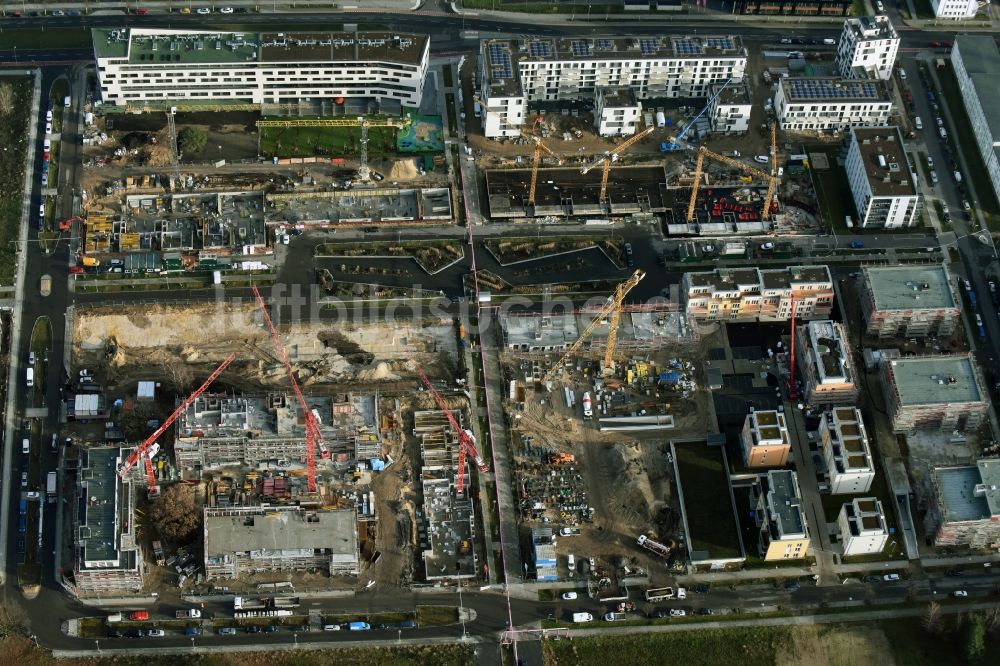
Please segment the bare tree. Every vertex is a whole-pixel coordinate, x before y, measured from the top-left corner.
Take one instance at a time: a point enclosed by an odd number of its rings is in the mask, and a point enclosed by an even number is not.
[[[163,362],[162,367],[171,384],[178,393],[186,393],[193,381],[193,372],[190,366],[178,360],[168,362]]]
[[[166,488],[160,497],[153,502],[149,515],[162,537],[176,544],[187,543],[193,539],[201,522],[201,513],[196,493],[192,487],[184,484],[176,484]]]
[[[933,600],[928,606],[922,618],[922,626],[928,633],[937,634],[941,632],[942,626],[942,616],[940,604]]]

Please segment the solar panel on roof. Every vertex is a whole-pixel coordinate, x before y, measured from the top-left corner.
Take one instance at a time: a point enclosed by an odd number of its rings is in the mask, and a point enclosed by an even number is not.
[[[548,42],[531,42],[529,45],[529,54],[534,57],[546,57],[550,56],[550,50]]]
[[[878,97],[878,89],[872,82],[841,82],[822,79],[818,80],[812,79],[790,79],[789,84],[789,89],[793,97],[805,98],[828,99],[844,98],[851,99],[873,99]]]
[[[656,53],[659,49],[659,40],[653,39],[640,39],[640,49],[643,54],[652,54]]]
[[[609,50],[614,48],[614,43],[612,40],[604,39],[597,39],[595,43],[595,48],[603,50]]]
[[[590,54],[590,43],[586,40],[572,40],[570,45],[572,54],[575,56],[586,56]]]

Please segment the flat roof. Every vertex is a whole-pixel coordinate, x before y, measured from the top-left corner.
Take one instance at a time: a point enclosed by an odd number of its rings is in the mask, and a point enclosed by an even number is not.
[[[917,196],[916,185],[908,163],[902,134],[897,126],[890,127],[852,128],[851,131],[858,148],[869,185],[875,197]]]
[[[80,563],[119,560],[121,556],[119,538],[120,532],[118,522],[120,495],[119,491],[124,489],[117,476],[117,462],[121,454],[121,449],[117,447],[89,447],[82,450],[85,458],[81,463],[81,485],[79,527]]]
[[[988,520],[1000,514],[1000,459],[978,460],[976,465],[934,468],[934,472],[940,506],[945,522],[958,522]]]
[[[945,265],[929,266],[910,266],[873,267],[864,269],[866,283],[874,301],[875,310],[900,310],[957,308],[949,279],[949,273]]]
[[[327,511],[307,511],[299,509],[278,510],[261,507],[259,514],[205,515],[206,539],[205,549],[210,557],[223,554],[261,551],[327,550],[334,554],[355,555],[357,551],[357,518],[355,510],[347,509]]]
[[[633,107],[637,105],[636,96],[631,88],[623,86],[617,87],[605,87],[599,89],[600,97],[603,101],[604,107]]]
[[[501,96],[517,95],[520,91],[519,66],[521,62],[550,62],[569,61],[696,59],[715,57],[746,57],[746,50],[739,35],[724,36],[654,36],[583,38],[532,38],[523,40],[495,39],[482,40],[480,47],[485,75],[485,84],[491,94]]]
[[[809,77],[795,78],[781,78],[781,84],[789,101],[795,103],[812,101],[821,102],[886,102],[890,101],[887,89],[882,81],[844,79],[837,77]]]
[[[796,473],[789,470],[772,470],[767,473],[770,493],[769,502],[771,511],[777,521],[780,533],[783,536],[805,534],[805,523],[799,494]]]
[[[1000,105],[994,103],[997,87],[997,79],[1000,75],[1000,50],[992,35],[963,35],[955,36],[954,47],[959,51],[964,68],[970,79],[981,104],[994,145],[1000,142]]]
[[[219,63],[253,63],[394,62],[417,65],[421,62],[429,39],[426,35],[402,33],[363,32],[359,33],[305,32],[258,33],[252,32],[125,28],[121,29],[92,29],[95,55],[99,58],[128,58],[129,64],[149,65]]]
[[[828,320],[820,320],[805,323],[810,351],[815,358],[821,382],[853,382],[849,353],[849,344],[846,338],[846,332],[842,324]]]
[[[973,363],[970,356],[946,355],[948,356],[904,357],[890,361],[894,387],[903,406],[915,406],[948,403],[968,403],[981,402],[982,398],[976,377]]]
[[[790,266],[786,268],[760,271],[763,289],[789,289],[794,285],[824,283],[832,284],[829,268],[825,265],[816,265],[812,266]]]
[[[747,84],[735,84],[731,83],[720,92],[721,84],[713,84],[710,88],[710,97],[715,97],[714,105],[748,105],[752,103],[752,97],[750,89]]]
[[[898,38],[898,34],[891,21],[887,15],[879,15],[877,16],[865,16],[848,18],[845,22],[845,28],[854,34],[855,38],[859,40],[881,40]]]

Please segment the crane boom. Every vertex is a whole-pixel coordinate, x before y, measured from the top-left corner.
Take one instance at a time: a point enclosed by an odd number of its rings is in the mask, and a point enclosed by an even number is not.
[[[603,169],[602,174],[599,202],[603,203],[606,199],[607,184],[609,178],[611,165],[617,158],[623,152],[650,134],[655,130],[655,126],[651,125],[644,130],[634,135],[627,140],[617,146],[598,160],[581,168],[581,173],[586,174],[598,165],[602,165]]]
[[[692,127],[696,124],[697,120],[709,109],[713,101],[720,96],[727,86],[732,83],[732,79],[727,79],[722,85],[716,93],[709,98],[702,110],[687,123],[680,133],[667,143],[663,144],[666,151],[675,151],[681,148],[681,141]]]
[[[317,489],[316,484],[316,471],[315,446],[319,445],[323,459],[328,459],[330,455],[323,442],[315,417],[309,408],[301,391],[286,352],[275,327],[268,312],[266,303],[255,284],[252,290],[269,330],[276,349],[284,365],[303,415],[306,433],[305,440],[306,449],[305,453],[307,473],[308,492],[315,493]]]
[[[532,163],[532,171],[529,189],[528,204],[534,206],[535,200],[538,171],[540,160],[542,150],[543,151],[556,158],[560,165],[563,161],[560,159],[537,137],[531,137],[535,144]]]
[[[696,201],[700,185],[703,164],[705,156],[717,161],[749,174],[756,176],[769,184],[769,193],[771,193],[775,177],[763,171],[736,159],[712,151],[703,146],[698,149],[698,159],[696,164],[695,175],[689,202],[687,219],[689,223],[694,221]],[[766,213],[769,202],[765,199],[765,211],[761,216],[766,218]]]
[[[762,213],[762,218],[767,219],[770,215],[778,180],[777,168],[776,123],[771,123],[771,139],[770,152],[771,172],[768,184],[768,188]]]
[[[458,466],[456,473],[456,489],[459,495],[464,492],[464,466],[467,455],[472,455],[480,472],[488,472],[488,467],[476,448],[470,432],[461,427],[455,419],[448,405],[434,387],[421,367],[417,366],[416,371],[422,382],[434,398],[439,408],[445,415],[450,425],[459,439]]]
[[[540,383],[545,384],[552,380],[566,359],[575,354],[604,318],[609,317],[612,328],[609,332],[605,354],[605,367],[610,367],[616,341],[616,326],[620,316],[621,306],[627,293],[645,277],[644,271],[637,269],[629,279],[618,285],[614,295],[609,297],[598,313],[577,339],[542,379]]]
[[[122,478],[137,464],[140,459],[163,433],[173,424],[183,411],[199,397],[222,373],[236,358],[235,353],[231,353],[200,386],[181,403],[148,438],[135,448],[118,470],[118,477]]]

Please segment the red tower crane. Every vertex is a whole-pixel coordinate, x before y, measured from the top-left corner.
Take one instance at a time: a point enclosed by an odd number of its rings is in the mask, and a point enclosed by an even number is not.
[[[305,440],[306,448],[306,461],[308,488],[309,493],[317,492],[315,449],[319,447],[323,459],[330,459],[330,453],[323,440],[316,417],[308,406],[298,384],[286,352],[270,317],[267,306],[257,287],[253,285],[252,290],[264,319],[267,325],[276,349],[283,362],[304,418],[306,434]]]
[[[199,397],[222,373],[232,362],[236,357],[235,353],[228,356],[204,382],[201,386],[188,396],[175,411],[168,416],[158,429],[137,447],[132,452],[118,470],[118,478],[123,478],[138,462],[144,456],[146,461],[145,468],[150,491],[154,491],[156,487],[155,475],[150,458],[146,454],[160,436],[173,424],[183,411]]]
[[[489,468],[475,447],[474,437],[471,432],[460,427],[446,403],[434,387],[422,369],[418,365],[416,372],[447,418],[452,428],[459,438],[459,445],[456,481],[457,494],[462,494],[464,490],[464,471],[467,454],[473,458],[480,472],[488,472]]]

